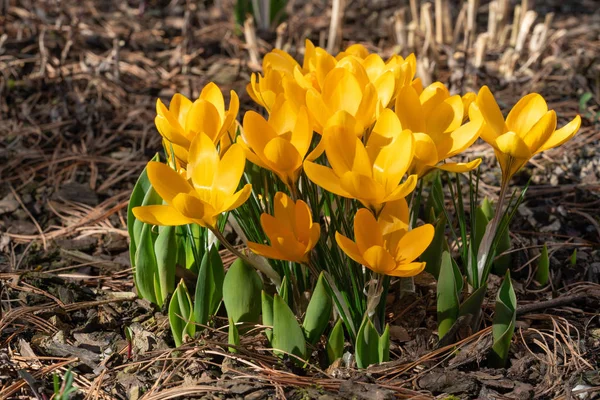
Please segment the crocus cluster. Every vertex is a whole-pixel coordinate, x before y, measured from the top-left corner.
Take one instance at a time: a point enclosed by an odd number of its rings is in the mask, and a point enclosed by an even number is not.
[[[248,243],[250,250],[263,256],[301,263],[309,263],[312,248],[320,241],[321,228],[303,196],[305,187],[299,183],[303,174],[322,191],[356,201],[359,207],[354,218],[354,241],[342,233],[335,233],[336,244],[354,261],[380,274],[407,277],[420,273],[425,265],[417,260],[433,239],[432,225],[410,226],[407,199],[419,180],[436,169],[460,173],[476,169],[482,160],[454,160],[480,137],[493,147],[506,182],[536,154],[561,144],[573,137],[581,125],[579,116],[557,131],[557,117],[539,94],[529,94],[519,101],[505,119],[489,89],[485,86],[477,93],[453,94],[439,81],[424,88],[416,73],[415,55],[405,58],[395,55],[385,60],[360,45],[353,45],[335,56],[307,41],[302,64],[282,50],[274,50],[263,57],[262,74],[252,74],[247,93],[265,112],[248,111],[238,124],[239,99],[231,90],[229,108],[225,109],[224,95],[214,83],[208,84],[194,102],[179,94],[173,96],[168,108],[158,99],[156,123],[171,164],[150,163],[148,167],[148,177],[165,204],[161,206],[144,206],[134,209],[135,216],[143,222],[159,225],[178,225],[194,223],[216,230],[217,216],[241,205],[252,192],[249,184],[237,191],[246,160],[273,173],[289,191],[274,194],[274,215],[263,214],[261,225],[270,243]]]

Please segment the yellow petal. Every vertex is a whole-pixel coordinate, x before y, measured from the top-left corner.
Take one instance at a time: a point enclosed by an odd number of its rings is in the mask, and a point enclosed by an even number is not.
[[[308,205],[302,200],[298,200],[293,208],[294,212],[294,229],[295,235],[301,243],[309,243],[311,239],[312,217],[311,211]]]
[[[327,158],[335,173],[340,176],[348,171],[352,171],[367,176],[371,176],[372,172],[372,166],[367,152],[361,140],[350,130],[343,126],[328,127],[324,133],[325,147]]]
[[[146,169],[149,180],[153,187],[161,198],[167,203],[171,203],[174,197],[181,193],[189,193],[193,190],[189,183],[183,177],[170,167],[159,162],[151,161],[147,165]]]
[[[186,136],[182,125],[180,125],[177,119],[158,98],[157,101],[156,107],[157,111],[157,115],[155,118],[155,122],[158,132],[169,141],[183,146],[188,147],[190,142]]]
[[[278,252],[275,248],[262,244],[251,242],[247,242],[247,245],[250,250],[256,254],[272,259],[283,259],[283,255]]]
[[[480,112],[485,122],[489,128],[489,136],[485,137],[482,132],[482,138],[489,143],[493,143],[497,137],[507,132],[508,131],[501,112],[496,102],[494,97],[487,86],[483,86],[479,91],[476,102],[472,104],[471,109],[475,105],[478,107],[473,110]]]
[[[360,129],[359,135],[362,135],[362,131],[370,126],[374,122],[382,107],[377,90],[373,84],[369,83],[366,86],[359,105],[357,111],[353,114],[357,122],[357,125]]]
[[[200,94],[199,98],[207,101],[212,104],[218,112],[219,116],[219,121],[223,121],[225,117],[225,107],[223,95],[221,91],[217,85],[213,82],[209,82],[202,90]]]
[[[404,198],[414,190],[416,186],[418,178],[414,173],[413,175],[408,176],[408,178],[382,201],[386,203]]]
[[[342,175],[340,180],[341,186],[351,197],[360,200],[366,207],[377,207],[381,204],[385,194],[385,189],[383,185],[372,178],[368,176],[362,175],[353,171],[348,171]]]
[[[380,103],[384,107],[388,106],[392,97],[394,93],[395,85],[395,81],[393,73],[389,71],[380,76],[374,83],[374,85],[378,94]]]
[[[288,174],[296,170],[302,166],[302,159],[296,148],[287,140],[281,137],[277,137],[269,141],[263,150],[264,152],[264,158],[271,164],[275,171],[284,174]]]
[[[449,91],[443,83],[439,82],[434,82],[422,91],[422,92],[419,96],[420,103],[423,108],[423,112],[426,117],[428,117],[432,110],[438,106],[448,98],[450,97]]]
[[[479,158],[472,161],[465,163],[444,163],[437,166],[438,169],[450,172],[458,173],[462,173],[474,170],[479,166],[482,160]]]
[[[402,127],[396,114],[391,109],[387,108],[382,111],[377,120],[369,136],[366,148],[370,159],[373,163],[383,147],[389,145],[399,132],[402,132]]]
[[[409,211],[407,201],[403,198],[386,203],[377,220],[384,238],[388,235],[394,232],[401,232],[402,236],[408,231]]]
[[[199,99],[194,102],[187,115],[185,129],[188,135],[195,135],[203,133],[209,136],[214,141],[220,131],[221,123],[221,119],[217,108],[211,103],[203,99]]]
[[[380,246],[373,246],[363,253],[363,256],[367,267],[378,273],[387,274],[395,269],[396,263],[394,259],[384,247]]]
[[[174,208],[184,216],[188,218],[196,220],[198,219],[202,219],[206,216],[214,215],[215,211],[210,205],[204,202],[195,196],[183,193],[179,193],[176,197],[173,198],[172,204]]]
[[[387,275],[399,277],[410,277],[415,276],[422,272],[425,268],[426,264],[425,262],[415,262],[417,263],[402,264],[398,265],[394,270],[388,272]]]
[[[272,246],[280,253],[284,256],[284,260],[300,263],[306,262],[307,259],[306,254],[306,249],[305,245],[301,243],[292,235],[287,235],[289,236],[277,237],[274,243],[272,240]]]
[[[274,200],[274,209],[273,216],[280,226],[281,229],[294,233],[296,235],[297,216],[296,211],[296,206],[292,200],[289,196],[282,192],[276,192]]]
[[[325,79],[325,84],[322,90],[322,98],[324,102],[333,112],[341,110],[346,111],[352,115],[356,115],[362,96],[362,89],[358,82],[357,78],[353,74],[347,70],[342,68],[334,68]],[[307,97],[307,105],[309,100]]]
[[[211,138],[204,134],[200,134],[192,141],[189,152],[188,161],[188,179],[191,179],[195,188],[199,190],[208,190],[213,184],[214,179],[218,169],[219,161],[219,155]]]
[[[437,149],[436,144],[428,134],[422,133],[417,132],[413,134],[415,144],[414,145],[414,156],[416,160],[420,163],[428,166],[432,166],[438,163],[440,160]]]
[[[230,93],[230,99],[229,108],[225,114],[224,118],[222,119],[222,123],[220,131],[218,137],[215,141],[220,139],[236,122],[237,115],[239,110],[239,100],[238,96],[235,91],[231,90]]]
[[[461,126],[446,136],[445,140],[441,141],[440,143],[436,143],[438,155],[440,159],[443,159],[451,157],[463,152],[475,142],[479,136],[483,128],[483,119],[471,121]]]
[[[173,206],[167,205],[154,205],[150,206],[133,207],[132,211],[135,217],[142,222],[153,225],[166,226],[176,226],[189,224],[194,222],[193,220],[184,216],[176,210]]]
[[[520,136],[534,155],[541,146],[549,139],[556,129],[556,114],[554,110],[551,110],[546,113],[524,136]]]
[[[435,229],[430,223],[416,228],[406,233],[398,243],[398,247],[394,250],[396,253],[395,257],[400,263],[405,264],[413,262],[417,258],[427,249],[433,239]]]
[[[308,240],[306,251],[308,252],[314,248],[317,244],[319,240],[321,233],[321,228],[319,223],[313,223],[310,228],[309,237],[309,242]]]
[[[357,248],[359,253],[364,254],[365,251],[371,247],[376,246],[383,246],[384,244],[382,233],[376,220],[372,213],[368,210],[364,208],[360,208],[357,212],[354,218],[354,231]]]
[[[172,114],[172,115],[176,117],[181,127],[185,126],[185,121],[187,114],[189,110],[193,103],[186,97],[180,93],[176,93],[172,98],[169,106],[169,110]]]
[[[230,211],[237,208],[243,204],[249,197],[251,193],[252,189],[252,184],[246,184],[243,188],[226,199],[225,203],[224,203],[222,212]]]
[[[549,139],[538,149],[537,153],[556,147],[564,143],[572,138],[577,132],[580,128],[581,124],[581,118],[578,114],[573,120],[563,127],[555,131]]]
[[[306,104],[308,108],[310,114],[313,119],[314,123],[314,128],[318,133],[322,133],[323,129],[332,113],[329,108],[325,103],[322,98],[315,89],[309,89],[306,93]]]
[[[362,265],[366,264],[355,242],[352,241],[338,232],[336,232],[335,235],[336,241],[338,245],[346,255],[347,255],[353,260],[358,263]]]
[[[310,161],[314,161],[317,159],[324,153],[325,149],[325,139],[321,138],[318,143],[312,151],[306,156],[306,160]]]
[[[532,93],[525,96],[519,100],[509,113],[506,120],[506,125],[509,131],[516,132],[522,139],[532,128],[548,111],[547,105],[542,96],[536,93]]]
[[[412,162],[415,150],[415,143],[412,132],[408,130],[403,130],[388,146],[382,147],[373,165],[373,176],[375,180],[383,185],[388,193],[395,189],[398,185],[402,177],[404,176]]]
[[[312,140],[313,132],[312,125],[309,119],[308,114],[306,107],[302,106],[298,111],[296,119],[296,123],[293,129],[290,141],[297,150],[301,158],[304,158],[310,146]]]
[[[277,132],[275,132],[273,128],[262,116],[255,112],[250,110],[245,113],[243,121],[243,131],[242,135],[245,141],[248,145],[260,158],[264,158],[263,154],[264,148],[268,142],[277,136]]]
[[[395,111],[398,116],[403,129],[409,129],[415,132],[425,132],[426,129],[424,113],[417,92],[410,86],[405,86],[400,89],[396,98]]]
[[[223,158],[219,161],[218,168],[214,177],[212,188],[217,190],[227,195],[232,195],[237,188],[244,171],[246,158],[243,148],[237,144],[233,144],[224,155]]]
[[[363,61],[363,66],[371,82],[374,82],[380,77],[386,66],[382,58],[378,54],[374,53],[368,55]]]
[[[332,169],[306,160],[303,167],[308,178],[314,183],[326,190],[340,196],[349,198],[353,197],[345,190],[341,188],[340,178],[336,175]]]
[[[515,158],[520,159],[528,160],[532,155],[530,149],[520,136],[519,136],[514,132],[510,132],[510,131],[496,138],[496,146],[500,152],[511,156]]]

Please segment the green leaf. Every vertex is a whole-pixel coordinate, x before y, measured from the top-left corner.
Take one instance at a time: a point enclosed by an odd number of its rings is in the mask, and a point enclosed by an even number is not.
[[[579,104],[580,112],[582,112],[586,111],[587,105],[588,102],[593,98],[593,94],[589,91],[582,94],[579,100]]]
[[[487,226],[490,220],[487,216],[485,211],[484,211],[483,207],[477,207],[475,213],[475,226],[473,232],[471,244],[473,254],[477,254],[480,244]]]
[[[487,281],[481,287],[476,290],[467,297],[460,306],[459,311],[459,316],[472,315],[472,325],[474,330],[478,330],[479,320],[480,318],[482,305],[485,298],[487,287]]]
[[[137,236],[134,232],[135,221],[137,221],[131,210],[136,207],[141,206],[147,193],[151,186],[151,185],[147,176],[146,168],[144,168],[133,188],[128,204],[127,213],[127,227],[130,239],[130,257],[131,265],[134,265],[136,251],[141,225],[137,230]],[[152,161],[159,161],[159,156],[158,153],[152,158]],[[141,224],[138,220],[138,225]]]
[[[544,244],[540,256],[536,273],[536,279],[540,285],[546,285],[549,280],[549,257],[548,250],[546,244]]]
[[[319,276],[319,277],[312,296],[307,308],[303,323],[303,328],[308,342],[314,345],[320,338],[329,323],[331,317],[333,304],[327,289],[323,272]]]
[[[577,248],[575,248],[570,258],[570,264],[573,268],[576,264],[577,260]]]
[[[420,261],[426,262],[425,270],[431,274],[437,279],[440,273],[440,267],[442,260],[442,253],[447,246],[445,233],[446,223],[446,218],[442,213],[435,227],[435,233],[432,241],[428,247],[420,257]]]
[[[261,299],[262,281],[254,268],[241,259],[237,259],[231,266],[225,276],[223,284],[223,299],[228,316],[236,323],[241,322],[257,323],[259,319],[261,308]]]
[[[156,257],[158,280],[158,286],[159,290],[157,292],[161,295],[157,299],[161,306],[167,298],[169,294],[173,292],[175,284],[175,274],[177,254],[178,252],[176,236],[176,227],[170,226],[166,226],[160,228],[157,238],[154,244],[154,248]]]
[[[261,293],[262,313],[262,321],[263,325],[271,327],[269,328],[265,328],[264,332],[269,342],[272,343],[272,339],[273,333],[272,334],[273,318],[273,297],[269,295],[263,290]]]
[[[493,339],[492,353],[490,361],[493,366],[498,367],[504,367],[508,358],[510,344],[515,328],[517,300],[511,281],[509,271],[507,271],[504,279],[497,296],[492,329]]]
[[[504,275],[511,265],[512,259],[512,253],[507,253],[496,258],[493,263],[493,272],[500,276]],[[511,244],[510,235],[508,227],[501,234],[498,239],[498,243],[496,249],[496,254],[501,254],[511,249]]]
[[[192,302],[185,284],[183,280],[181,280],[176,289],[170,301],[168,313],[169,321],[175,342],[177,347],[182,346],[184,337],[187,336],[193,337],[195,333],[195,328],[192,311]]]
[[[291,305],[289,295],[290,292],[289,287],[289,281],[286,276],[284,276],[279,289],[279,296],[281,296],[288,305]]]
[[[344,338],[343,321],[340,319],[338,319],[327,340],[326,349],[328,357],[329,363],[331,364],[335,361],[343,356],[344,344]]]
[[[448,252],[443,252],[441,259],[442,259],[437,289],[437,306],[438,332],[439,340],[443,338],[459,316],[460,302],[459,298],[460,292],[457,283],[452,258]]]
[[[385,362],[389,361],[390,339],[390,329],[389,324],[386,324],[384,331],[379,339],[378,353],[379,359],[379,363]]]
[[[203,325],[207,325],[210,315],[214,314],[222,298],[222,292],[224,276],[224,269],[222,261],[216,246],[212,246],[210,250],[204,253],[199,270],[196,286],[194,306],[194,318],[197,323]]]
[[[380,361],[379,354],[379,345],[380,339],[376,329],[369,318],[365,317],[358,331],[355,348],[355,357],[358,368],[367,368],[369,365],[376,364]]]
[[[135,257],[135,282],[138,293],[140,297],[146,299],[155,304],[159,304],[156,297],[155,280],[158,276],[158,270],[156,257],[154,247],[153,233],[151,232],[152,226],[144,223],[140,236]]]
[[[494,214],[494,209],[491,202],[490,201],[487,197],[485,197],[480,206],[481,209],[488,221],[489,221],[493,218]]]
[[[275,295],[273,302],[273,326],[272,345],[274,349],[287,353],[295,355],[303,359],[306,357],[306,344],[304,334],[294,314],[285,301],[279,295]],[[276,355],[279,352],[275,351]]]
[[[240,344],[239,332],[235,323],[232,318],[229,318],[228,344],[236,346],[239,346]],[[237,349],[232,347],[228,347],[228,351],[232,353],[238,353]]]

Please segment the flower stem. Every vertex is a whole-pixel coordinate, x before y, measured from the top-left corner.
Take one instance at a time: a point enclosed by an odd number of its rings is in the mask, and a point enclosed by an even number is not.
[[[281,284],[281,279],[279,275],[269,264],[265,263],[258,263],[237,249],[231,244],[227,240],[217,228],[211,228],[211,230],[222,244],[226,248],[235,255],[248,263],[256,269],[261,272],[265,275],[274,283],[277,288],[279,288]]]

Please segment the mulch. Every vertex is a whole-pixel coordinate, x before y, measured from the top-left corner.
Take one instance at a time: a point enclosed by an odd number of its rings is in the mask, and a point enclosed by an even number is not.
[[[315,1],[289,2],[286,23],[270,31],[257,30],[256,46],[246,46],[242,29],[233,22],[233,1],[203,2],[172,0],[42,2],[22,0],[0,1],[0,368],[0,398],[50,398],[53,393],[53,375],[72,370],[78,398],[101,399],[232,398],[355,399],[420,398],[541,398],[600,398],[600,47],[600,14],[593,0],[536,2],[539,21],[552,12],[552,39],[540,54],[522,53],[507,71],[507,45],[490,45],[478,66],[473,65],[474,49],[470,48],[466,63],[463,50],[446,45],[434,50],[421,48],[423,37],[417,35],[416,55],[427,60],[431,79],[447,82],[454,91],[476,90],[487,83],[505,110],[523,95],[537,90],[559,114],[559,126],[579,113],[584,120],[579,134],[570,142],[535,159],[514,180],[516,186],[534,178],[510,232],[515,250],[512,273],[520,307],[508,368],[495,370],[486,365],[486,354],[491,345],[491,314],[500,278],[492,277],[484,311],[484,329],[475,333],[459,328],[455,344],[439,344],[435,332],[435,282],[425,274],[417,279],[417,293],[399,298],[396,289],[388,297],[392,341],[390,362],[361,371],[341,364],[325,367],[316,348],[306,370],[271,355],[259,329],[244,335],[238,354],[227,353],[227,333],[221,316],[198,338],[175,351],[164,312],[135,297],[129,256],[126,217],[127,200],[137,177],[148,160],[160,149],[160,138],[154,126],[156,97],[168,100],[175,91],[194,97],[211,80],[228,93],[231,88],[239,94],[243,110],[255,108],[245,90],[250,74],[260,67],[250,59],[252,51],[262,55],[279,43],[298,59],[306,36],[325,47],[330,21],[330,5]],[[341,33],[345,44],[361,42],[386,56],[399,49],[393,26],[400,13],[409,14],[408,2],[348,0]],[[490,147],[478,142],[466,154],[483,158],[481,195],[497,196],[499,176]],[[548,245],[551,259],[551,284],[541,288],[533,279],[542,244]],[[486,31],[488,6],[484,1],[478,12],[479,31]],[[463,2],[451,1],[452,12],[455,17]],[[128,341],[125,326],[134,334]]]

